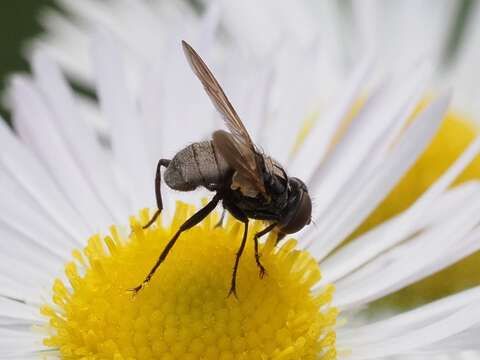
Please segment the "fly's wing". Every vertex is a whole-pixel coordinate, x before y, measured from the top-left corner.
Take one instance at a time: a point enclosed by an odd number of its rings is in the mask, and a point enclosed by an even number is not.
[[[230,165],[245,179],[251,183],[259,193],[265,194],[265,188],[259,162],[260,156],[256,151],[255,146],[241,120],[219,84],[204,62],[191,46],[184,41],[182,41],[183,50],[192,69],[200,81],[215,107],[222,116],[231,134],[224,132],[218,131],[214,133],[214,143]]]
[[[217,130],[212,134],[213,142],[215,147],[225,159],[230,166],[237,171],[240,176],[242,193],[249,196],[254,197],[259,192],[265,195],[265,189],[264,184],[250,164],[249,161],[251,150],[245,145],[237,141],[234,135],[228,132],[221,130]]]

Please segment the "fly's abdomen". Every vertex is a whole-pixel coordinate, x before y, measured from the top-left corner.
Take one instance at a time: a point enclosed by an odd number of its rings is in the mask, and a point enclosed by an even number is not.
[[[209,185],[221,183],[230,170],[228,165],[221,155],[216,152],[211,141],[204,141],[196,143],[190,145],[178,152],[171,161],[164,174],[167,185],[173,189],[181,191],[190,191],[195,189],[199,186],[209,187]]]

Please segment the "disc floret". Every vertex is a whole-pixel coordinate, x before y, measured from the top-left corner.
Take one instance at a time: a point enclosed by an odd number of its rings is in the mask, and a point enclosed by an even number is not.
[[[145,288],[134,297],[127,290],[140,281],[163,248],[175,229],[194,209],[190,206],[179,204],[171,226],[162,226],[160,222],[145,231],[140,225],[148,218],[147,212],[131,220],[132,230],[130,236],[123,237],[117,227],[112,227],[109,236],[92,236],[83,252],[74,251],[74,260],[65,266],[68,284],[56,279],[53,286],[52,304],[42,307],[42,314],[50,318],[44,345],[58,349],[62,358],[83,357],[93,359],[265,359],[330,359],[336,356],[334,327],[338,311],[329,305],[334,291],[332,285],[312,293],[311,288],[321,279],[317,263],[307,252],[295,250],[296,240],[287,240],[277,249],[273,234],[261,247],[261,259],[268,273],[262,280],[254,257],[253,238],[249,240],[239,267],[237,292],[238,298],[228,296],[233,260],[241,238],[242,226],[231,218],[224,228],[214,228],[217,215],[213,214],[200,224],[184,234],[165,262]],[[263,224],[255,223],[252,228],[259,230]]]

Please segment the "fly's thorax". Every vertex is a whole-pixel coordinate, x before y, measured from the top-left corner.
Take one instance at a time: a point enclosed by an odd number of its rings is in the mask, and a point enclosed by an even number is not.
[[[165,172],[165,181],[168,186],[176,190],[185,191],[190,191],[195,189],[199,186],[203,186],[208,187],[213,184],[221,184],[229,170],[228,164],[215,150],[211,141],[202,141],[190,145],[179,151],[173,158]]]
[[[282,165],[277,161],[269,156],[265,155],[262,155],[263,159],[264,167],[265,167],[264,171],[272,176],[275,176],[282,179],[287,183],[288,179]]]
[[[288,177],[285,171],[280,163],[268,156],[262,155],[263,162],[264,166],[263,173],[264,182],[267,190],[270,195],[275,198],[282,198],[285,202],[287,197],[288,187]]]
[[[248,182],[243,186],[236,186],[235,181],[236,177],[239,178],[238,172],[235,172],[232,178],[232,197],[240,208],[252,217],[258,218],[250,215],[257,213],[266,214],[270,217],[265,220],[270,220],[273,218],[280,218],[285,209],[288,204],[288,180],[289,180],[282,166],[276,161],[267,155],[261,154],[261,161],[263,180],[267,194],[264,195],[252,188],[252,195],[248,191]]]

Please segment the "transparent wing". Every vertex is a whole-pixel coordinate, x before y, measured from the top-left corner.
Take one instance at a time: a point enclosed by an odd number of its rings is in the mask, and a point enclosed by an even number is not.
[[[223,117],[227,127],[235,137],[237,137],[240,142],[243,142],[254,150],[254,145],[246,129],[232,105],[226,96],[223,90],[216,79],[202,59],[190,45],[184,41],[182,41],[184,52],[189,63],[193,71],[201,82],[215,107]]]
[[[228,146],[232,153],[235,152],[242,158],[242,164],[237,163],[238,168],[229,162],[230,166],[234,167],[237,171],[241,171],[243,176],[247,176],[259,191],[265,193],[262,174],[259,164],[259,157],[252,140],[241,120],[216,79],[204,62],[192,47],[184,41],[182,41],[183,50],[190,65],[193,71],[201,82],[205,90],[218,112],[222,115],[227,127],[231,133],[231,138],[225,141],[232,142]]]
[[[239,143],[231,133],[221,130],[216,130],[212,136],[214,145],[216,150],[220,152],[230,166],[237,171],[248,184],[259,192],[265,195],[265,189],[263,179],[259,177],[250,163],[250,149],[242,143]]]

